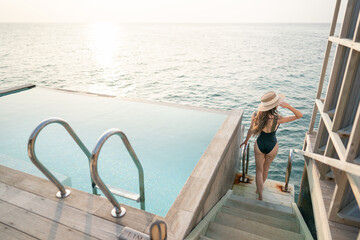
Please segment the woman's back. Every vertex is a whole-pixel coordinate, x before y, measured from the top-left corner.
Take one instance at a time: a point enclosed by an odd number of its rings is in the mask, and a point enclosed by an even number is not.
[[[256,142],[258,146],[260,151],[265,154],[269,153],[273,150],[277,143],[276,135],[277,125],[277,118],[278,117],[274,116],[269,117],[265,126],[260,133],[258,137]]]
[[[269,133],[274,132],[277,130],[278,123],[277,121],[277,117],[276,117],[272,115],[273,116],[269,116],[269,120],[268,118],[266,125],[265,126],[261,131],[265,133]]]

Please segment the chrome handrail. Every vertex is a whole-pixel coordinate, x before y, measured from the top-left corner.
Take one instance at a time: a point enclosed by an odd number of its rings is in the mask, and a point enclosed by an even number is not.
[[[248,173],[249,159],[250,143],[248,143],[247,146],[246,161],[246,166],[245,175],[249,174]]]
[[[57,123],[63,126],[88,158],[90,165],[90,159],[91,155],[89,151],[70,126],[66,121],[60,118],[50,118],[45,120],[38,125],[34,130],[30,136],[28,142],[28,155],[30,159],[33,163],[51,182],[55,184],[59,191],[56,195],[59,198],[64,198],[70,195],[70,190],[66,189],[54,175],[39,161],[36,155],[35,150],[35,144],[37,137],[42,129],[43,129],[48,125],[53,123]],[[92,181],[93,194],[97,194],[97,190],[95,187],[95,183]]]
[[[126,209],[121,206],[112,193],[104,183],[100,177],[98,173],[98,159],[100,151],[105,142],[113,135],[118,135],[123,142],[127,150],[135,164],[138,170],[139,178],[139,185],[140,197],[141,209],[145,211],[145,203],[144,180],[144,175],[142,166],[131,145],[127,137],[121,130],[117,129],[110,129],[104,133],[99,139],[92,153],[91,157],[90,166],[90,170],[92,178],[100,189],[115,208],[111,211],[112,217],[122,217],[126,213]]]
[[[287,167],[285,177],[285,186],[282,187],[282,191],[285,192],[291,192],[288,190],[288,186],[290,178],[291,171],[292,167],[292,163],[293,153],[294,152],[291,148],[289,153]]]
[[[249,157],[250,143],[247,143],[244,147],[243,151],[242,164],[242,177],[240,177],[240,182],[249,182],[249,178],[246,177],[248,170],[249,161]],[[245,163],[245,158],[246,160],[246,164]],[[246,168],[245,169],[245,164],[246,166]]]

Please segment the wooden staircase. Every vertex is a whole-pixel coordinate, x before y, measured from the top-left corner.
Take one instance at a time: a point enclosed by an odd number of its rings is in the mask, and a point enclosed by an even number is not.
[[[233,190],[230,190],[209,213],[198,226],[186,239],[191,240],[202,239],[200,240],[229,239],[252,239],[256,240],[267,239],[292,239],[297,240],[312,239],[311,235],[306,226],[296,205],[293,201],[294,195],[282,192],[275,187],[281,182],[268,180],[263,194],[265,201],[256,200],[256,188],[254,183],[246,184],[242,183],[234,185]]]

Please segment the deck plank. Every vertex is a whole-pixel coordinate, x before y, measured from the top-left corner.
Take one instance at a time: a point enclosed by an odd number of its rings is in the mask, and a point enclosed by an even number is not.
[[[343,224],[330,221],[329,222],[330,228],[333,240],[352,240],[357,239],[357,237],[359,233],[359,229],[355,227],[350,226]]]
[[[359,230],[355,227],[354,227],[339,223],[335,222],[329,220],[330,231],[332,236],[332,239],[337,240],[357,239],[355,238],[357,237]],[[336,184],[335,180],[330,180],[326,179],[324,180],[320,180],[320,184],[323,197],[324,204],[327,212],[328,213]]]
[[[61,201],[56,202],[10,186],[0,183],[0,192],[2,192],[0,199],[8,203],[16,206],[25,210],[30,211],[45,218],[51,219],[56,222],[60,223],[67,227],[72,228],[98,238],[103,239],[115,239],[120,236],[121,231],[123,228],[122,226],[95,216],[93,215],[69,206],[65,205]]]
[[[357,237],[359,233],[359,229],[354,227],[339,223],[335,222],[329,220],[329,224],[332,237],[333,240],[345,240],[349,239],[350,240],[357,239]],[[327,212],[329,211],[330,206],[336,184],[337,183],[333,180],[323,179],[325,180],[320,180],[320,185],[323,197],[324,204]],[[316,137],[316,133],[312,134],[308,134],[310,140],[309,145],[314,146],[315,141]]]
[[[123,218],[113,218],[110,213],[113,207],[109,201],[105,198],[101,197],[72,188],[68,187],[71,191],[71,195],[64,199],[58,199],[55,195],[58,190],[52,183],[47,180],[21,172],[0,165],[0,182],[15,187],[19,189],[50,200],[57,202],[61,201],[64,205],[75,208],[93,215],[123,226],[127,226],[141,232],[149,234],[149,227],[153,221],[155,215],[126,205],[127,212]],[[157,216],[157,218],[164,218]]]
[[[0,223],[0,227],[1,239],[4,240],[11,240],[15,239],[20,240],[33,240],[37,239],[33,237],[16,229],[13,228],[2,223]]]
[[[0,201],[0,222],[13,228],[19,231],[24,232],[35,238],[44,239],[99,239],[91,236],[48,219],[40,216],[31,212],[10,204],[1,200]]]

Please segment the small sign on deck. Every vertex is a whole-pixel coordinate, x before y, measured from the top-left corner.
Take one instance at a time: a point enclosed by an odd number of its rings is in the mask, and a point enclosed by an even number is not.
[[[150,237],[147,235],[143,233],[128,227],[125,227],[122,231],[118,239],[121,240],[150,240]]]

